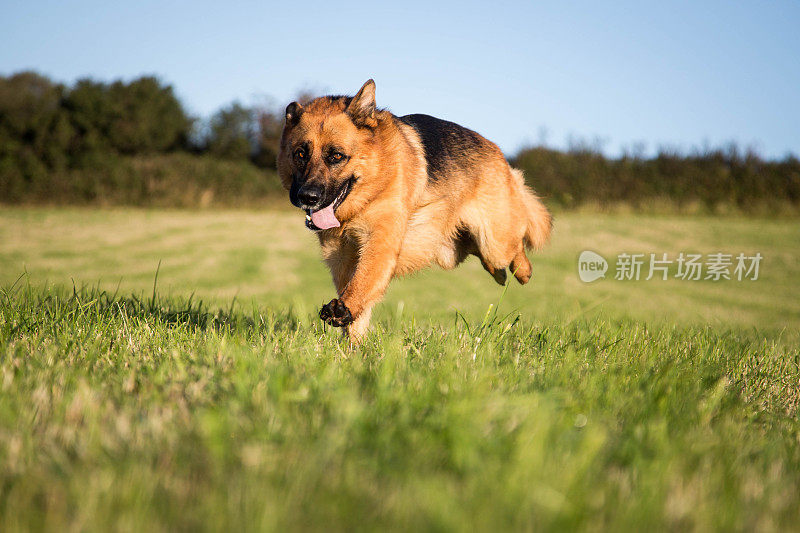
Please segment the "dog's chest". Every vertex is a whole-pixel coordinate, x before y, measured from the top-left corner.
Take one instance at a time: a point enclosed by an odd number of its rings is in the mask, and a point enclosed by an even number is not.
[[[455,264],[454,245],[449,227],[449,212],[437,203],[433,203],[420,208],[410,217],[398,260],[395,274],[404,275],[415,271],[435,262],[444,268],[453,268]]]

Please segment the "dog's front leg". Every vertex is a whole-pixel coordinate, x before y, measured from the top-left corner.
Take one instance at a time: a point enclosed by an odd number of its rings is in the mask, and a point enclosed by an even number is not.
[[[390,221],[380,226],[375,227],[361,247],[353,275],[340,292],[340,297],[325,305],[320,312],[320,318],[329,324],[338,327],[348,326],[348,334],[352,340],[358,342],[367,329],[372,308],[383,295],[394,273],[404,234],[404,227],[399,227],[398,218],[390,217]]]

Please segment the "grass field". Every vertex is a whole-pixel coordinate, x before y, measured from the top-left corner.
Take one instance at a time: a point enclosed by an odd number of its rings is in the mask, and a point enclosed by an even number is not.
[[[315,318],[319,306],[335,295],[300,213],[284,211],[174,211],[19,208],[0,212],[0,530],[391,529],[686,529],[787,530],[800,524],[800,237],[794,220],[560,213],[550,248],[534,257],[534,280],[524,288],[513,283],[504,294],[473,258],[453,272],[431,271],[394,283],[374,316],[374,332],[355,350]],[[612,259],[619,252],[763,254],[758,281],[579,281],[577,255],[587,248]]]

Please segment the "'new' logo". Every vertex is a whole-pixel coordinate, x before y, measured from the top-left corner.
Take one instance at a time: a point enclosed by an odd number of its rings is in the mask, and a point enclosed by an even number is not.
[[[586,250],[580,253],[578,264],[578,273],[581,281],[588,283],[604,277],[608,267],[607,261],[601,256],[593,251]]]

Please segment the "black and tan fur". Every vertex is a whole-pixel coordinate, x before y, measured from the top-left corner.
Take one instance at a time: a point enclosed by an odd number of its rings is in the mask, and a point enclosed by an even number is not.
[[[397,116],[375,107],[375,83],[369,79],[355,97],[330,96],[315,99],[304,106],[294,102],[287,107],[278,163],[279,176],[297,207],[322,207],[343,196],[334,213],[342,226],[317,232],[324,258],[331,271],[339,297],[322,307],[320,316],[327,324],[346,328],[351,340],[358,341],[367,330],[373,306],[380,300],[392,277],[408,274],[434,264],[451,270],[471,254],[477,256],[486,269],[499,284],[505,283],[507,267],[523,285],[531,277],[531,266],[525,254],[526,248],[540,248],[547,241],[551,226],[551,215],[532,191],[525,186],[521,172],[510,167],[498,146],[478,134],[456,124],[424,115]]]

